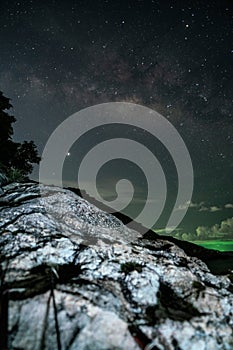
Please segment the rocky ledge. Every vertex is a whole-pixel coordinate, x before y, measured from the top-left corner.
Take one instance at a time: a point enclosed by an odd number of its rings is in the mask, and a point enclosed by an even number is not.
[[[144,238],[136,231],[127,227],[118,219],[94,206],[70,191],[54,187],[45,186],[41,188],[33,183],[5,185],[0,196],[0,223],[1,285],[1,305],[0,309],[2,350],[7,343],[8,349],[26,350],[28,349],[105,350],[168,349],[197,350],[233,349],[233,301],[231,275],[213,275],[203,261],[195,257],[188,256],[183,249],[169,240],[157,238],[153,240]],[[3,331],[7,326],[8,335]]]

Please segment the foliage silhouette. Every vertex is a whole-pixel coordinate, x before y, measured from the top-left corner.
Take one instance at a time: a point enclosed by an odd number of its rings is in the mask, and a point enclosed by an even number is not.
[[[0,170],[5,173],[9,180],[10,181],[22,180],[28,177],[26,176],[31,173],[33,169],[33,164],[38,164],[40,160],[36,146],[33,141],[25,141],[21,143],[12,141],[12,137],[13,133],[13,129],[12,125],[16,120],[14,116],[10,115],[8,111],[12,108],[9,98],[5,97],[0,90]]]

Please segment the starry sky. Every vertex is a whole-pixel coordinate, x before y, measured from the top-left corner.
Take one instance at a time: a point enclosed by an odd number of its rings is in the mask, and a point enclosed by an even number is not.
[[[184,140],[192,158],[194,170],[194,193],[188,213],[181,224],[181,228],[186,232],[190,232],[203,225],[210,227],[228,220],[233,229],[233,221],[229,221],[233,214],[233,124],[232,105],[233,87],[232,80],[233,36],[232,28],[233,6],[231,1],[222,0],[206,1],[101,0],[53,1],[8,1],[2,0],[0,6],[0,19],[1,23],[0,88],[6,96],[11,98],[16,118],[14,140],[34,140],[41,154],[49,137],[55,128],[70,115],[86,107],[105,102],[123,101],[136,103],[152,108],[168,119],[177,129]],[[137,200],[125,211],[132,216],[140,210],[140,206],[145,197],[143,174],[130,163],[120,167],[117,161],[100,173],[99,186],[108,185],[103,190],[105,198],[112,195],[112,182],[124,175],[135,181]],[[90,134],[88,141],[83,139],[71,149],[64,165],[64,183],[74,184],[76,174],[75,170],[85,152],[102,139],[107,139],[113,132],[110,128]],[[174,200],[176,189],[174,172],[169,157],[160,145],[153,146],[153,142],[138,129],[135,139],[158,151],[163,160],[171,192],[167,206],[167,213]],[[124,132],[115,128],[114,133],[127,136],[130,131],[126,128]],[[156,227],[163,227],[166,221],[165,213]],[[35,168],[32,176],[35,180],[38,176],[38,167]]]

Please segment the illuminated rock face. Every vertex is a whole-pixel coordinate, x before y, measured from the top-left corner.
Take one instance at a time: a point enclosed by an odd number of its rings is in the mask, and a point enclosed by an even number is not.
[[[3,189],[4,193],[0,195],[0,242],[1,268],[5,273],[3,289],[8,289],[9,302],[8,315],[8,349],[49,349],[53,350],[57,348],[75,350],[148,349],[233,349],[232,327],[233,299],[230,277],[212,275],[206,265],[199,259],[187,256],[184,251],[173,243],[160,239],[152,240],[142,239],[138,233],[128,228],[113,216],[104,212],[67,190],[47,186],[42,189],[43,198],[37,183],[7,185]],[[52,302],[55,301],[56,313]]]

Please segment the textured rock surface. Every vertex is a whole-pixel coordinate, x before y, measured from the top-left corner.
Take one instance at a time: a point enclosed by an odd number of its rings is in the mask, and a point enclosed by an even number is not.
[[[0,170],[0,188],[8,183],[8,180],[5,174]],[[2,192],[1,190],[0,193]]]
[[[2,269],[5,273],[4,284],[9,291],[9,308],[8,337],[9,349],[49,349],[53,350],[57,348],[57,333],[60,335],[61,349],[101,350],[172,349],[208,350],[233,348],[233,304],[232,285],[229,276],[214,276],[200,259],[188,256],[173,243],[159,239],[152,241],[140,238],[138,233],[125,227],[118,219],[98,209],[69,191],[53,187],[44,186],[42,199],[38,185],[30,183],[7,185],[0,197],[0,248]],[[56,314],[51,301],[54,290]],[[58,331],[56,332],[56,315]]]

